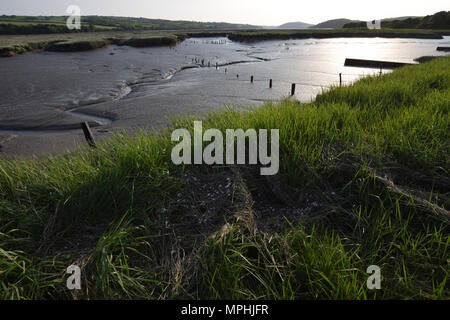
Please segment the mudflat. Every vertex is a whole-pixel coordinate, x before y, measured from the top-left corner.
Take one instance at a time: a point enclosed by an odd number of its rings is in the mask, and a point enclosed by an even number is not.
[[[230,106],[245,108],[260,104],[268,100],[276,101],[288,96],[292,83],[297,83],[296,99],[307,102],[313,100],[317,94],[339,82],[339,72],[343,74],[344,84],[350,83],[365,75],[377,73],[379,69],[365,69],[344,67],[345,57],[383,59],[409,63],[419,56],[443,54],[436,51],[436,46],[449,44],[449,36],[441,40],[407,39],[310,39],[281,41],[277,40],[250,43],[234,42],[224,37],[211,38],[190,38],[173,47],[151,47],[139,48],[122,45],[113,45],[93,51],[79,52],[31,52],[0,60],[0,156],[7,157],[53,154],[85,144],[80,122],[87,120],[98,140],[110,136],[112,132],[124,130],[129,132],[144,129],[157,129],[168,124],[174,116],[189,114],[202,115],[217,108]],[[269,79],[273,79],[273,87],[269,88]],[[255,82],[249,82],[252,75]]]

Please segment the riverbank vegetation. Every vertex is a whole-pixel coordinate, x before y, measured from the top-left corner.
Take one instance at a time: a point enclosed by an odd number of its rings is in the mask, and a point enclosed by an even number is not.
[[[125,45],[139,47],[148,46],[173,46],[187,37],[187,34],[176,34],[168,32],[156,32],[152,33],[138,32],[94,32],[92,33],[58,34],[40,35],[27,35],[5,36],[0,36],[0,57],[9,57],[15,55],[37,50],[56,51],[83,51],[92,50],[108,46],[112,44],[119,45]]]
[[[172,125],[158,133],[143,132],[134,137],[121,133],[89,150],[83,146],[79,150],[46,159],[0,160],[0,298],[5,299],[304,299],[449,299],[449,230],[450,72],[450,57],[436,59],[420,65],[402,67],[389,74],[367,77],[347,87],[334,87],[319,95],[314,103],[306,104],[290,99],[241,112],[232,108],[211,113],[203,118],[203,128],[278,129],[280,133],[280,172],[277,176],[261,177],[257,166],[175,166],[171,161],[171,133],[174,128],[193,128],[193,117],[175,119]],[[81,290],[69,291],[66,287],[66,268],[73,264],[80,266],[82,275]],[[367,269],[371,264],[381,267],[381,290],[370,290],[366,287]]]
[[[313,38],[317,39],[336,38],[372,38],[376,37],[385,38],[406,38],[429,39],[442,39],[442,35],[450,35],[450,30],[421,30],[417,29],[413,30],[405,29],[388,29],[370,30],[366,28],[354,29],[349,28],[347,29],[320,30],[311,30],[307,29],[303,30],[264,30],[242,31],[236,31],[228,35],[229,39],[235,41],[252,41],[275,40],[304,39]]]

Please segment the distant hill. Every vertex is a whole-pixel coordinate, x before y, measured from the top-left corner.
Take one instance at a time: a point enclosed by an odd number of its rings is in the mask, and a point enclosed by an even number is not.
[[[410,18],[419,18],[419,16],[402,16],[404,17],[400,17],[388,18],[382,19],[382,21],[387,21],[400,20],[404,20]]]
[[[450,29],[450,11],[442,11],[432,15],[421,17],[408,17],[388,19],[384,19],[381,24],[382,28],[414,29],[427,29],[446,30]],[[366,22],[351,22],[344,25],[344,28],[362,28],[366,26]]]
[[[312,26],[312,24],[301,22],[290,22],[281,25],[276,28],[279,29],[306,29]]]
[[[346,18],[342,18],[340,19],[336,19],[330,20],[320,23],[316,25],[311,26],[308,28],[315,29],[334,29],[343,28],[345,24],[351,23],[352,22],[356,22],[355,20],[345,19]]]

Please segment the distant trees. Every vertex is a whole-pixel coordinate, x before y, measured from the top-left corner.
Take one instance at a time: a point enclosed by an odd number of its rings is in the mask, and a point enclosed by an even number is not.
[[[400,20],[382,21],[382,28],[416,29],[428,29],[443,30],[450,29],[450,11],[442,11],[432,15],[423,17],[402,19]],[[352,22],[344,25],[344,28],[366,28],[366,22]]]
[[[424,17],[419,25],[419,27],[423,28],[424,29],[450,29],[450,11],[444,12],[446,11],[442,11],[435,14],[436,15],[428,16]]]

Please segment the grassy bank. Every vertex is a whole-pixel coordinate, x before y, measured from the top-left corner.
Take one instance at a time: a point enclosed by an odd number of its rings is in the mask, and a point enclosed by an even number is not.
[[[72,34],[54,34],[30,35],[0,36],[0,57],[9,57],[18,54],[22,54],[30,51],[41,50],[67,52],[70,51],[87,51],[105,47],[112,44],[133,46],[138,47],[165,46],[173,46],[187,37],[185,34],[177,34],[166,32],[122,32],[117,32],[78,33]]]
[[[376,37],[387,38],[406,38],[429,39],[442,39],[442,35],[450,35],[450,30],[431,30],[409,29],[388,29],[370,30],[366,28],[358,28],[350,29],[319,30],[264,30],[242,31],[235,31],[229,35],[230,40],[237,41],[251,41],[274,40],[303,39],[314,38],[318,39],[335,38],[357,38],[361,37],[372,38]]]
[[[231,109],[211,113],[203,119],[203,128],[280,129],[280,174],[270,177],[261,177],[256,166],[174,166],[169,158],[174,144],[170,140],[171,127],[159,133],[143,133],[135,138],[121,134],[92,150],[82,149],[44,160],[0,161],[0,299],[124,299],[133,298],[156,299],[190,298],[201,299],[449,299],[449,158],[450,58],[439,58],[421,65],[403,67],[390,74],[366,78],[348,87],[336,87],[320,95],[314,103],[304,104],[291,100],[266,105],[244,112]],[[82,267],[82,290],[69,292],[65,284],[65,270],[71,263]],[[381,266],[382,290],[368,290],[366,268],[371,265]],[[192,130],[193,118],[182,118],[174,121],[173,128],[185,127]]]

